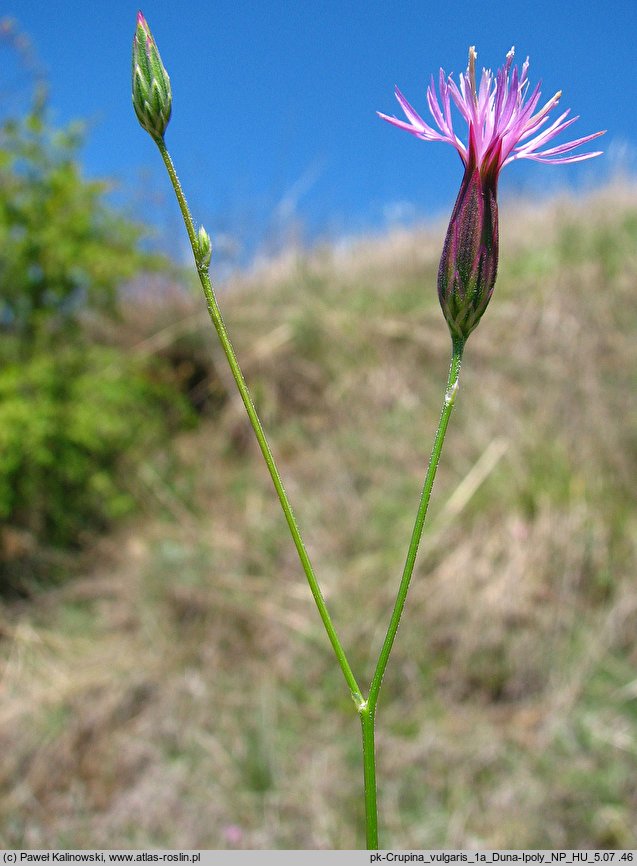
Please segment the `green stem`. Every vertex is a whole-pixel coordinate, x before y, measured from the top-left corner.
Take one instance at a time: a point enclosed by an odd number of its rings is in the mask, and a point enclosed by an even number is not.
[[[193,221],[170,155],[163,140],[156,140],[176,195],[194,255],[209,314],[219,339],[271,477],[300,560],[325,629],[354,701],[358,708],[364,702],[361,691],[354,676],[328,611],[279,473],[272,453],[224,324],[207,268],[202,262]]]
[[[377,847],[377,818],[375,776],[374,723],[380,689],[404,608],[422,534],[431,494],[445,437],[457,390],[464,345],[464,341],[454,337],[450,367],[443,405],[418,509],[404,568],[387,632],[379,656],[371,684],[367,701],[359,710],[363,731],[363,749],[367,838],[368,849]]]
[[[366,844],[368,850],[378,850],[378,828],[375,755],[375,714],[367,704],[359,710],[362,729],[365,810],[366,820]]]

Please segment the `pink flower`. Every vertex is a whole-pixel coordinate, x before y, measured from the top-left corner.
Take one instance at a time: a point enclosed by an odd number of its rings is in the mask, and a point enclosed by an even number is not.
[[[440,69],[437,95],[433,75],[427,91],[428,106],[438,130],[428,125],[406,100],[397,87],[395,93],[408,122],[378,112],[388,122],[426,141],[444,141],[456,148],[465,166],[464,176],[448,228],[438,274],[438,293],[442,309],[454,340],[464,341],[477,325],[491,298],[497,273],[498,257],[498,223],[497,186],[500,169],[516,159],[531,159],[539,162],[560,164],[585,160],[599,155],[601,151],[567,155],[574,149],[603,134],[598,132],[549,148],[545,145],[579,118],[566,119],[570,111],[564,111],[551,125],[546,125],[550,111],[558,104],[562,92],[556,93],[540,110],[536,110],[541,96],[538,83],[529,96],[528,58],[520,70],[512,65],[514,49],[508,53],[504,65],[495,76],[488,70],[483,69],[479,84],[476,79],[476,50],[470,47],[467,73],[459,75],[459,86]],[[464,143],[454,131],[451,107],[453,102],[468,125],[468,143]]]
[[[604,133],[601,131],[543,150],[544,146],[579,118],[575,117],[566,120],[570,110],[564,111],[551,125],[545,126],[550,112],[562,98],[559,90],[540,110],[536,111],[541,95],[538,83],[527,99],[529,87],[528,74],[529,61],[527,57],[519,74],[517,66],[512,67],[514,48],[507,54],[505,63],[495,77],[490,70],[483,69],[478,87],[475,65],[477,55],[475,48],[470,47],[467,72],[459,76],[459,86],[440,69],[438,86],[441,100],[437,96],[433,74],[427,90],[427,98],[429,109],[439,131],[426,124],[396,87],[395,94],[409,122],[385,115],[379,112],[378,116],[426,141],[443,141],[455,146],[465,165],[469,162],[469,151],[473,137],[476,160],[482,172],[489,169],[498,172],[505,165],[517,159],[531,159],[539,162],[560,164],[585,160],[600,155],[601,151],[565,156],[568,152]],[[454,131],[451,110],[452,100],[469,126],[469,142],[465,145]]]

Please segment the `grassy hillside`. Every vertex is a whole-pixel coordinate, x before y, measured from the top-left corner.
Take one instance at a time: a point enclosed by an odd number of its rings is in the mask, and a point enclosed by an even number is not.
[[[377,742],[382,845],[397,848],[637,847],[637,504],[637,192],[627,184],[581,200],[531,207],[502,203],[501,269],[492,304],[470,342],[417,570],[380,701]],[[267,476],[197,298],[195,306],[132,305],[122,329],[140,335],[136,350],[156,351],[178,342],[193,370],[204,359],[210,414],[197,431],[179,438],[180,471],[153,457],[132,482],[146,516],[86,555],[83,576],[35,599],[1,606],[0,845],[7,847],[134,847],[269,848],[362,847],[363,833],[358,720],[320,624]],[[223,308],[326,596],[360,683],[367,684],[395,594],[436,424],[449,357],[448,334],[437,303],[435,279],[444,226],[291,255],[243,277],[221,294]]]

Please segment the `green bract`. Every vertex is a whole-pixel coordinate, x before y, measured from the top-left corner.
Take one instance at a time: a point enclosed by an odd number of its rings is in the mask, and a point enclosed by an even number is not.
[[[144,16],[139,11],[137,19],[137,27],[133,43],[132,66],[132,101],[138,119],[142,127],[156,140],[162,140],[171,115],[172,99],[170,80],[161,60],[160,55]]]
[[[197,237],[198,248],[196,255],[197,263],[198,267],[208,268],[210,264],[212,251],[210,236],[202,225],[199,229]]]
[[[453,338],[466,339],[479,322],[492,296],[497,274],[499,243],[497,192],[497,171],[488,164],[484,165],[482,173],[476,162],[474,142],[471,138],[468,158],[463,179],[447,231],[438,273],[438,294],[442,310]]]

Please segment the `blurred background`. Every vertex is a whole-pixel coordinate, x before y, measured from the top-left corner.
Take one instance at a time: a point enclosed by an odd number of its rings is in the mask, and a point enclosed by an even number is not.
[[[375,110],[394,113],[393,83],[425,114],[429,73],[463,71],[468,45],[477,44],[480,63],[496,69],[513,43],[547,98],[562,88],[564,105],[581,115],[571,138],[606,128],[603,158],[564,168],[514,163],[501,180],[501,264],[494,300],[471,341],[410,598],[384,685],[378,720],[379,795],[383,846],[395,848],[637,848],[637,646],[636,369],[637,201],[632,39],[637,9],[629,0],[608,5],[539,3],[479,13],[411,4],[216,4],[193,15],[187,4],[150,2],[144,10],[172,78],[174,109],[167,139],[196,218],[213,239],[213,272],[227,321],[339,631],[360,683],[368,683],[397,587],[439,410],[450,346],[434,288],[442,241],[462,172],[456,151],[404,135],[375,118]],[[130,50],[137,9],[123,4],[22,3],[5,3],[0,24],[0,328],[0,845],[7,847],[353,848],[363,846],[362,772],[357,718],[321,626],[264,467],[190,273],[183,227],[153,144],[139,128],[130,104]]]

